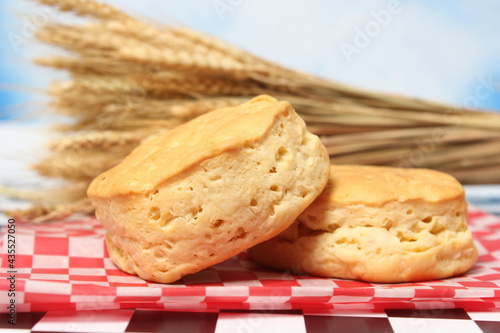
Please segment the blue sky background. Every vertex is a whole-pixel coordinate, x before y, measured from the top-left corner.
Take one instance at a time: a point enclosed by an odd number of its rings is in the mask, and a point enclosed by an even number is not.
[[[367,89],[397,93],[459,105],[467,105],[474,101],[478,107],[500,110],[500,94],[498,85],[500,81],[500,45],[498,38],[500,31],[500,1],[486,0],[479,2],[472,0],[419,1],[415,0],[365,1],[318,0],[312,1],[284,0],[267,1],[261,0],[193,0],[189,1],[159,0],[105,0],[132,13],[171,24],[181,24],[217,36],[253,53],[296,69],[313,73],[329,79]],[[16,49],[12,37],[26,35],[26,20],[46,15],[50,20],[58,21],[70,17],[39,7],[34,1],[16,0],[2,0],[0,6],[0,118],[5,118],[8,113],[21,114],[40,107],[46,98],[38,91],[65,74],[31,65],[31,59],[36,56],[51,54],[56,51],[39,44],[28,35]],[[341,49],[347,45],[355,47],[361,31],[365,33],[369,27],[380,28],[371,32],[372,38],[348,58]],[[390,8],[398,8],[396,12],[384,17],[385,21],[377,21],[376,17],[390,12]]]

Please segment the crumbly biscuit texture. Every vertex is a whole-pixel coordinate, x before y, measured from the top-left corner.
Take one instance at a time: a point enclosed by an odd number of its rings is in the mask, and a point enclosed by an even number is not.
[[[467,207],[463,187],[451,176],[441,172],[423,169],[407,169],[372,166],[339,165],[332,166],[328,183],[323,192],[297,219],[292,226],[278,236],[252,248],[248,251],[256,261],[269,267],[321,276],[362,280],[370,282],[391,283],[440,279],[464,273],[472,267],[478,256],[470,231],[467,227]]]
[[[97,177],[89,187],[88,194],[96,208],[97,216],[107,230],[106,241],[111,258],[118,268],[147,280],[168,283],[176,281],[185,275],[196,272],[227,259],[256,244],[277,235],[291,225],[296,218],[321,192],[327,182],[329,171],[328,153],[318,137],[308,132],[302,119],[297,115],[288,102],[279,102],[268,96],[260,96],[240,106],[215,110],[150,140],[139,146],[119,165]]]

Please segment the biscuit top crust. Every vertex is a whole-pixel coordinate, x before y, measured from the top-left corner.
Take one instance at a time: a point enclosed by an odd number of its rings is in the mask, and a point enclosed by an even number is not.
[[[153,189],[163,182],[172,178],[200,162],[218,155],[224,152],[239,148],[254,142],[263,137],[271,127],[278,116],[293,111],[289,102],[277,100],[267,95],[261,95],[239,106],[219,109],[205,114],[175,128],[146,141],[137,147],[119,164],[95,178],[88,189],[88,196],[93,197],[111,197],[121,195],[145,193]]]
[[[368,206],[379,207],[389,202],[396,201],[401,202],[413,200],[421,200],[434,203],[454,199],[465,195],[463,187],[455,178],[448,174],[434,170],[426,169],[394,168],[378,166],[333,165],[331,169],[329,180],[325,189],[315,202],[324,201],[340,205],[361,204]]]

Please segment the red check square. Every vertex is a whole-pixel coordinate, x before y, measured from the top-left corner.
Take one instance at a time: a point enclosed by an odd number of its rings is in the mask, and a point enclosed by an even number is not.
[[[38,254],[47,255],[63,255],[67,256],[69,247],[68,244],[68,238],[58,237],[36,237],[35,240],[34,249],[34,253]]]

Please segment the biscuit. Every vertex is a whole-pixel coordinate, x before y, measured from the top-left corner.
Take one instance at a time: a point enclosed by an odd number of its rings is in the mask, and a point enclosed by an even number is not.
[[[268,96],[259,96],[239,106],[215,110],[145,142],[132,151],[120,164],[98,176],[90,185],[88,193],[96,210],[96,215],[106,229],[106,242],[111,259],[122,270],[147,280],[164,283],[174,282],[184,276],[225,260],[258,243],[277,235],[291,225],[298,215],[320,194],[327,182],[330,168],[328,153],[318,137],[308,132],[303,121],[286,101],[278,101]]]
[[[248,250],[255,261],[268,267],[320,276],[361,280],[369,282],[392,283],[440,279],[464,273],[473,266],[478,256],[470,231],[467,227],[467,207],[463,187],[451,176],[441,172],[424,169],[406,169],[372,166],[339,165],[331,167],[330,177],[324,191],[296,220],[292,226],[279,235]]]

